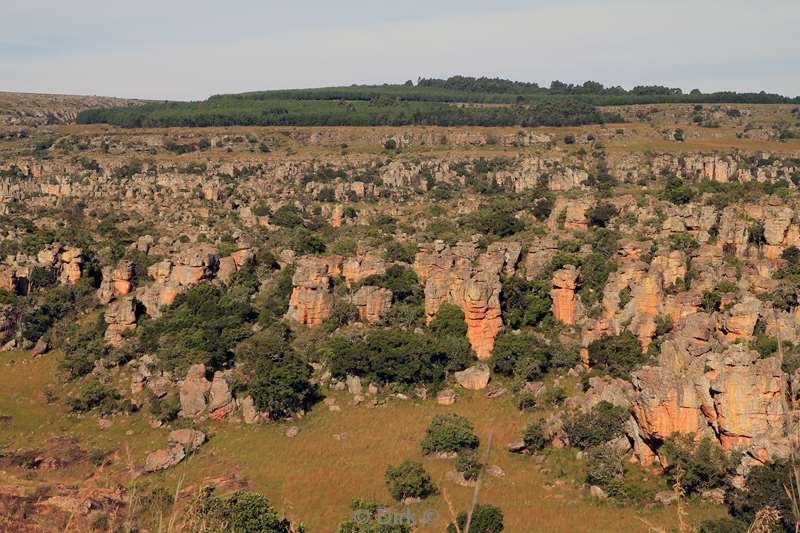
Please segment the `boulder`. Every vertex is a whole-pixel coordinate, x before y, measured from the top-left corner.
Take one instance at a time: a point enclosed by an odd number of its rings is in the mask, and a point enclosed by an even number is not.
[[[206,434],[200,431],[188,428],[184,428],[171,431],[168,436],[168,442],[173,445],[176,444],[182,446],[185,452],[189,453],[199,448],[206,440]]]
[[[179,392],[181,407],[181,416],[191,418],[199,415],[205,411],[207,407],[207,395],[211,388],[211,383],[205,378],[205,367],[201,364],[195,364],[190,367],[184,380],[179,383]]]
[[[454,376],[458,384],[464,388],[470,390],[481,390],[486,388],[490,379],[490,370],[488,366],[483,364],[479,364],[459,372],[455,372]]]
[[[147,455],[144,468],[145,472],[153,472],[166,469],[178,464],[187,456],[183,446],[179,444],[175,444],[169,448],[159,449]]]
[[[437,403],[440,405],[453,405],[457,398],[457,396],[454,390],[448,388],[440,391],[437,395]]]

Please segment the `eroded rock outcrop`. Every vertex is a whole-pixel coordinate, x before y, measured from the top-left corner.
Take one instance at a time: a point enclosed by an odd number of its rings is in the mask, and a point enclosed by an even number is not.
[[[370,323],[378,323],[386,314],[391,309],[393,294],[391,290],[374,286],[363,286],[352,296],[352,302],[358,309],[360,320]]]
[[[319,326],[330,316],[333,308],[332,277],[340,275],[342,258],[338,256],[328,257],[321,257],[303,256],[296,261],[296,269],[292,280],[293,288],[286,317],[290,320],[310,326]]]
[[[714,338],[715,317],[702,313],[697,313],[687,317],[673,335],[663,343],[657,366],[648,366],[634,373],[635,396],[632,406],[643,444],[635,448],[636,457],[645,465],[653,461],[661,443],[674,432],[711,436],[725,448],[743,450],[751,461],[767,461],[785,456],[788,451],[784,428],[785,414],[782,396],[786,379],[778,357],[763,358],[742,344],[723,345]]]
[[[572,265],[566,265],[565,267],[553,273],[551,296],[553,301],[552,309],[554,317],[559,321],[565,324],[571,325],[576,323],[580,314],[581,306],[580,300],[576,293],[579,284],[580,274],[578,269]]]
[[[119,346],[123,343],[125,332],[131,332],[135,329],[137,316],[136,314],[137,308],[136,301],[132,297],[116,300],[107,306],[104,317],[106,324],[105,340],[112,346]]]
[[[416,273],[425,283],[425,310],[429,323],[434,317],[443,303],[456,304],[464,312],[470,344],[480,359],[485,359],[491,356],[495,338],[502,327],[502,321],[500,308],[501,272],[509,275],[514,272],[521,250],[519,243],[494,243],[483,253],[478,252],[476,241],[460,242],[450,247],[439,241],[420,246],[414,265]]]

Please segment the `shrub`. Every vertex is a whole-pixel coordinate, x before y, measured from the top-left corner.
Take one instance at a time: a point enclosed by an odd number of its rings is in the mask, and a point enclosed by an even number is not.
[[[602,296],[607,281],[610,274],[616,270],[616,264],[603,254],[594,252],[582,260],[580,266],[582,283],[579,293],[583,302],[589,305],[592,305],[598,302]]]
[[[312,368],[302,361],[289,342],[290,333],[277,325],[260,332],[237,345],[235,350],[237,358],[242,364],[244,372],[249,379],[247,386],[257,408],[275,418],[281,417],[302,410],[312,402],[316,396],[316,390],[310,381]]]
[[[229,361],[232,355],[231,349],[236,343],[250,334],[247,323],[253,316],[248,297],[205,283],[192,288],[178,296],[159,318],[143,322],[138,333],[140,345],[144,350],[157,352],[161,364],[167,369],[181,371],[196,363],[201,363],[211,368],[219,368]]]
[[[339,328],[348,324],[359,320],[359,314],[358,307],[351,303],[345,300],[337,300],[334,304],[329,318],[324,321],[323,328],[325,332],[332,332]]]
[[[497,337],[492,356],[492,363],[493,371],[502,375],[513,376],[518,363],[521,359],[526,358],[532,363],[532,367],[538,368],[538,374],[544,374],[548,364],[548,355],[544,344],[537,336],[530,334],[521,334],[517,335],[507,334],[502,334]]]
[[[786,261],[792,266],[796,266],[800,265],[800,249],[796,246],[792,245],[784,249],[781,255],[781,258]]]
[[[458,306],[447,303],[441,306],[437,312],[435,317],[431,323],[430,328],[433,333],[437,335],[465,336],[467,332],[467,326],[465,319],[464,312]]]
[[[414,303],[421,303],[423,295],[423,289],[415,272],[410,268],[406,268],[399,265],[391,265],[383,275],[373,275],[369,276],[362,281],[362,285],[373,285],[388,289],[392,291],[393,297],[397,302]]]
[[[575,414],[567,418],[564,422],[564,430],[569,440],[570,445],[582,449],[586,449],[602,445],[624,435],[624,425],[630,415],[627,409],[617,406],[605,401],[601,401],[588,412]]]
[[[476,449],[479,445],[479,440],[470,421],[464,417],[453,413],[437,414],[429,425],[422,443],[422,449],[425,454],[442,453],[453,453],[465,449]]]
[[[481,468],[481,465],[478,459],[477,451],[472,449],[463,449],[458,451],[455,464],[457,471],[462,473],[466,480],[470,480],[477,479]]]
[[[258,410],[268,413],[271,417],[276,418],[286,416],[304,409],[314,399],[316,390],[310,381],[312,370],[310,366],[296,357],[290,356],[281,360],[261,363],[258,367],[255,375],[248,384],[248,389]]]
[[[393,240],[387,244],[386,249],[385,257],[388,261],[392,261],[408,263],[410,264],[414,262],[417,249],[417,245],[414,243],[403,243]]]
[[[60,369],[65,371],[68,379],[74,379],[88,374],[93,370],[95,362],[107,355],[108,350],[104,336],[106,327],[103,315],[98,313],[94,320],[90,320],[83,324],[74,322],[67,324],[64,331],[59,335],[52,335],[58,341],[57,343],[64,353],[64,357],[59,364]]]
[[[152,397],[150,403],[150,413],[155,419],[163,423],[167,423],[176,419],[180,411],[180,402],[178,397],[174,395],[170,395],[163,398]]]
[[[207,521],[219,526],[218,530],[234,533],[288,533],[292,530],[290,522],[280,516],[263,495],[247,491],[238,491],[224,499],[213,495],[213,488],[206,487],[200,497],[198,504],[198,513],[203,519],[203,527],[208,526]]]
[[[676,483],[679,471],[681,486],[687,495],[722,486],[731,466],[729,458],[721,448],[713,443],[709,437],[705,436],[699,442],[695,442],[695,434],[675,434],[670,436],[661,447],[668,462],[665,473],[671,485]]]
[[[667,178],[663,194],[666,200],[677,205],[685,205],[692,201],[696,194],[689,184],[685,184],[679,177],[672,175]]]
[[[408,520],[401,519],[401,516],[392,516],[392,521],[388,524],[388,506],[376,502],[359,499],[355,499],[350,506],[353,513],[353,518],[344,521],[340,524],[336,533],[410,533],[412,521],[409,514]]]
[[[293,268],[289,267],[281,270],[276,274],[270,287],[263,296],[259,296],[257,303],[260,312],[259,321],[263,325],[267,325],[275,320],[278,320],[285,315],[288,310],[292,289],[292,279],[294,272]]]
[[[500,297],[501,308],[504,319],[508,326],[515,329],[525,326],[535,326],[550,314],[552,305],[549,283],[542,281],[528,281],[516,276],[503,279]]]
[[[608,203],[599,203],[587,210],[586,215],[588,222],[591,227],[596,227],[605,228],[611,220],[613,218],[619,214],[619,209]]]
[[[87,412],[97,409],[101,415],[105,416],[121,410],[133,411],[132,406],[129,401],[123,400],[117,390],[110,386],[106,385],[95,379],[88,382],[82,387],[78,396],[74,398],[68,398],[66,401],[71,410],[77,412]]]
[[[436,489],[429,474],[425,470],[421,463],[406,460],[397,467],[391,466],[386,467],[385,480],[389,491],[393,498],[399,501],[409,497],[425,499],[428,496],[436,493]]]
[[[642,352],[642,347],[638,338],[628,331],[619,335],[605,337],[592,342],[588,348],[590,362],[593,367],[607,372],[612,376],[626,379],[634,369],[645,361],[646,357]]]
[[[484,504],[478,504],[474,508],[470,525],[469,531],[465,531],[468,514],[465,512],[460,512],[457,518],[458,530],[453,523],[448,526],[447,533],[454,533],[457,531],[464,533],[498,533],[504,530],[504,519],[502,511],[496,506]]]
[[[436,336],[426,333],[419,336],[413,332],[395,327],[369,330],[363,338],[334,337],[323,346],[322,351],[334,376],[340,378],[350,374],[366,377],[377,382],[411,385],[423,383],[438,386],[443,383],[448,372],[460,370],[469,366],[474,357],[466,337]]]
[[[544,430],[541,421],[536,421],[529,424],[525,429],[523,433],[523,440],[527,449],[532,452],[542,451],[547,447],[548,441],[544,433]]]
[[[517,408],[522,411],[533,409],[536,407],[536,398],[532,393],[528,392],[524,392],[518,396],[517,401]]]
[[[587,465],[586,482],[590,485],[595,485],[601,487],[610,497],[618,497],[624,495],[624,467],[622,461],[622,457],[612,448],[608,446],[599,446],[588,449],[587,458]]]
[[[735,518],[743,521],[748,524],[752,523],[757,512],[767,506],[775,509],[781,514],[781,521],[779,525],[784,531],[795,531],[795,526],[791,500],[787,494],[785,487],[791,487],[793,482],[793,473],[791,465],[783,461],[753,467],[746,477],[744,490],[731,492],[727,495],[726,500],[730,514]]]
[[[485,204],[468,216],[466,221],[469,226],[479,233],[496,237],[507,237],[524,230],[524,225],[522,221],[516,218],[514,210],[511,206],[504,203],[494,203],[492,204]]]

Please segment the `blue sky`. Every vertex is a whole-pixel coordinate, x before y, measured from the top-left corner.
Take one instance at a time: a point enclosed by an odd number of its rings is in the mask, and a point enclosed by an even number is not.
[[[764,90],[800,96],[800,46],[796,43],[800,19],[800,3],[796,0],[672,0],[564,0],[556,2],[529,0],[408,0],[400,2],[370,2],[351,0],[309,0],[291,3],[286,0],[141,0],[135,2],[89,0],[59,1],[45,0],[3,1],[0,32],[0,90],[87,94],[164,99],[202,99],[212,94],[250,90],[402,81],[424,77],[444,77],[455,74],[496,76],[545,84],[556,78],[572,83],[593,79],[609,85],[661,84],[705,90]]]

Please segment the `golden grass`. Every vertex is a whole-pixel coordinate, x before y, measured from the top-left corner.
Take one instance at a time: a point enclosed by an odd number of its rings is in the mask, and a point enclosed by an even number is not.
[[[510,396],[489,400],[483,394],[461,392],[459,401],[452,407],[437,406],[433,401],[401,401],[392,398],[386,406],[370,409],[350,406],[347,394],[335,393],[342,412],[329,412],[324,405],[317,405],[305,419],[297,422],[301,432],[293,440],[285,437],[286,423],[254,426],[224,422],[199,424],[211,439],[195,456],[166,472],[147,476],[148,480],[172,489],[182,480],[183,486],[197,488],[206,480],[238,472],[245,478],[250,488],[264,493],[276,506],[294,520],[305,522],[311,532],[334,532],[340,521],[350,516],[349,505],[354,498],[361,497],[391,503],[382,478],[386,467],[409,458],[422,462],[459,511],[466,507],[472,491],[445,481],[446,472],[453,469],[453,461],[423,457],[419,445],[427,425],[436,412],[457,412],[471,419],[484,443],[493,430],[495,445],[489,461],[505,470],[505,478],[485,477],[479,502],[499,505],[505,514],[506,532],[645,531],[639,517],[670,530],[677,522],[674,508],[653,507],[641,509],[591,501],[580,481],[582,468],[569,451],[556,451],[543,464],[552,471],[544,474],[533,458],[509,454],[504,448],[536,414],[521,413],[514,408]],[[0,356],[0,413],[13,418],[0,427],[0,444],[5,449],[34,448],[59,435],[74,435],[89,449],[117,450],[118,460],[105,473],[109,480],[126,480],[128,450],[135,464],[141,465],[147,452],[165,445],[168,429],[151,429],[143,416],[115,417],[112,427],[102,431],[94,417],[79,418],[67,413],[62,400],[48,405],[41,393],[45,385],[55,383],[56,356],[50,355],[33,361],[27,354],[15,353]],[[94,472],[90,463],[62,471],[37,472],[40,482],[79,481]],[[433,508],[442,518],[437,524],[421,531],[442,531],[449,511],[442,496],[435,496],[411,508],[418,515]],[[725,514],[719,507],[695,503],[690,506],[690,518],[695,521]],[[332,435],[346,433],[340,441]]]

